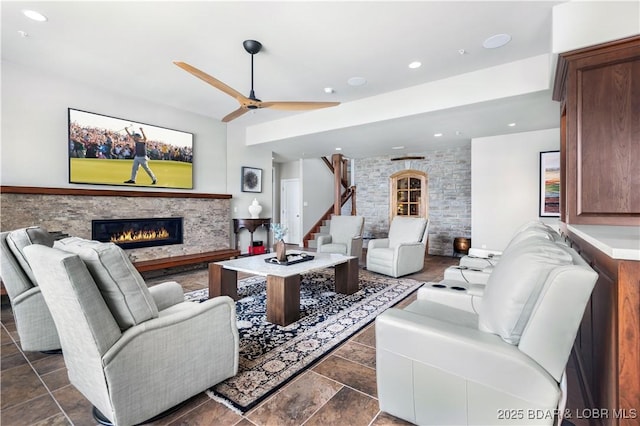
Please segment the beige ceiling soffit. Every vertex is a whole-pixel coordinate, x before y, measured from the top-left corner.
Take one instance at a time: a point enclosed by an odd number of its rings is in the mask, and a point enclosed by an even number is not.
[[[552,60],[550,53],[528,58],[403,89],[384,94],[342,104],[337,107],[313,111],[246,127],[246,145],[255,145],[295,137],[362,125],[483,102],[547,90],[551,87],[551,73],[550,64]]]

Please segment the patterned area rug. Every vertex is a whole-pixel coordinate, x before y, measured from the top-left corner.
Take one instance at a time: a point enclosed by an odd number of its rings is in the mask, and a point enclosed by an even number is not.
[[[365,270],[359,270],[359,291],[351,295],[345,295],[334,292],[334,270],[329,269],[301,275],[301,293],[300,320],[285,327],[266,322],[266,281],[264,277],[251,277],[238,281],[237,320],[240,338],[240,353],[239,370],[237,375],[220,383],[207,392],[214,399],[227,403],[243,413],[258,404],[293,378],[304,369],[374,320],[377,315],[402,300],[424,283],[409,279],[395,279],[371,273]],[[207,298],[207,289],[185,294],[186,299],[196,301]]]

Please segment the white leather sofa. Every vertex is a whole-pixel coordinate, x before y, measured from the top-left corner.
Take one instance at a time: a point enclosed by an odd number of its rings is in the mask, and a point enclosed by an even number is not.
[[[539,221],[534,221],[526,224],[516,231],[504,251],[492,250],[471,247],[468,255],[461,258],[458,266],[452,266],[446,269],[444,275],[445,280],[461,281],[472,284],[487,284],[489,274],[493,271],[494,266],[498,263],[505,252],[515,245],[522,241],[532,237],[542,237],[559,243],[563,243],[563,239],[553,228]]]
[[[377,375],[379,404],[382,411],[419,425],[472,425],[529,424],[552,425],[563,398],[560,384],[579,325],[596,280],[597,275],[574,250],[546,239],[540,239],[534,244],[519,244],[504,255],[491,274],[483,295],[467,306],[434,302],[425,291],[419,292],[417,300],[404,309],[389,309],[376,319]]]

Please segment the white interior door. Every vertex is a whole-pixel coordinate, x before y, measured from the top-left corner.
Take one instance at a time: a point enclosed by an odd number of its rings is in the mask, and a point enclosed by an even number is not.
[[[288,230],[284,240],[288,244],[301,244],[301,208],[300,179],[283,179],[281,182],[281,195],[280,204],[281,208],[280,215],[280,221]]]

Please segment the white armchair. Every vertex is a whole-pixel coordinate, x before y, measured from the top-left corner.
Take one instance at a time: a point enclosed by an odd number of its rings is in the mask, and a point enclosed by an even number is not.
[[[421,297],[404,309],[390,309],[376,318],[377,373],[378,395],[381,410],[413,423],[423,425],[476,425],[527,424],[552,425],[558,412],[562,413],[564,400],[561,383],[572,346],[587,303],[598,276],[574,250],[546,240],[532,249],[521,250],[505,255],[495,269],[479,306],[479,313],[442,304]]]
[[[364,223],[364,216],[333,215],[330,221],[329,228],[329,234],[320,234],[317,239],[317,251],[324,253],[337,253],[360,258],[362,254],[362,235]]]
[[[422,270],[424,266],[424,259],[428,237],[429,221],[425,218],[413,218],[396,216],[392,221],[388,238],[372,240],[368,242],[366,263],[368,270],[394,277],[398,277]]]
[[[201,303],[185,302],[182,288],[176,282],[166,282],[153,295],[121,249],[113,244],[84,241],[77,239],[52,248],[35,244],[25,248],[24,252],[37,279],[59,334],[70,383],[94,405],[94,414],[101,424],[130,425],[139,424],[160,414],[236,373],[238,368],[238,353],[239,341],[233,300],[225,295]]]

